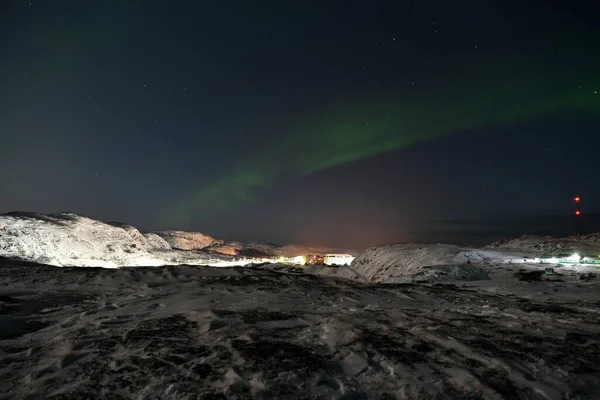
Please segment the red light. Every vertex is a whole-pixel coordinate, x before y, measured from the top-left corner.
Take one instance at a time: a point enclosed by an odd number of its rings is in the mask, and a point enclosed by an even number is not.
[[[576,215],[580,215],[581,213],[578,209],[575,213]]]
[[[576,197],[573,199],[577,202],[581,201],[580,200],[580,197]]]

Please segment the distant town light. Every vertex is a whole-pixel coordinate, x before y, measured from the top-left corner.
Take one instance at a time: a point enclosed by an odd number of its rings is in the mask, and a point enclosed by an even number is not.
[[[293,258],[293,262],[297,264],[304,265],[306,264],[306,257],[304,256],[297,256]]]

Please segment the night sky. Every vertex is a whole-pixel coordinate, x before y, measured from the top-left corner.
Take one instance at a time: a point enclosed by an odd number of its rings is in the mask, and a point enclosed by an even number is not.
[[[175,229],[201,231],[219,238],[362,248],[381,243],[408,241],[440,241],[478,244],[508,235],[531,233],[569,234],[572,227],[573,197],[579,194],[589,229],[594,229],[600,210],[600,6],[597,1],[487,0],[375,1],[344,0],[294,1],[213,0],[197,1],[118,1],[2,0],[0,12],[0,211],[72,212],[103,220],[126,222],[145,230]]]

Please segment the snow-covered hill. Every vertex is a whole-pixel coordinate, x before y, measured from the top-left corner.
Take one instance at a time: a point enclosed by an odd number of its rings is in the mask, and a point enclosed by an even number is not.
[[[288,257],[311,254],[345,253],[356,255],[355,250],[289,245],[282,246],[260,243],[225,242],[199,232],[170,231],[151,233],[142,233],[133,226],[117,223],[105,223],[71,213],[63,213],[47,215],[19,212],[0,215],[0,256],[10,257],[57,266],[90,266],[95,267],[148,266],[190,264],[197,265],[241,265],[281,256]],[[392,282],[437,279],[450,279],[469,280],[486,279],[487,275],[480,267],[489,263],[528,262],[535,257],[577,253],[595,255],[600,254],[600,234],[561,238],[527,236],[494,243],[483,248],[470,248],[441,244],[399,244],[374,247],[366,250],[355,259],[350,269],[334,268],[309,268],[312,274],[331,275],[371,282]]]
[[[76,266],[112,268],[126,266],[152,266],[185,264],[202,265],[237,265],[254,262],[243,258],[233,259],[207,253],[184,251],[172,248],[168,242],[155,233],[143,233],[134,227],[118,223],[105,223],[71,213],[62,213],[47,215],[19,212],[0,215],[0,256],[19,259],[56,266]]]
[[[311,254],[335,253],[337,249],[307,247],[290,245],[281,247],[268,244],[231,242],[225,242],[200,232],[171,231],[144,233],[132,226],[119,223],[107,223],[80,216],[73,213],[41,214],[22,212],[14,212],[0,215],[0,256],[8,257],[57,266],[76,266],[99,267],[142,266],[174,265],[181,264],[206,265],[240,265],[245,263],[260,262],[259,259],[280,256],[293,256]]]
[[[370,248],[354,259],[351,265],[352,273],[346,272],[347,276],[359,276],[364,280],[370,282],[403,282],[453,280],[475,281],[489,278],[489,273],[495,271],[491,267],[506,264],[520,264],[538,268],[548,267],[548,264],[543,265],[540,258],[562,255],[569,256],[573,254],[595,258],[600,252],[600,234],[560,238],[528,236],[497,242],[482,248],[473,248],[442,244],[421,244],[409,243],[380,246]],[[580,271],[598,272],[595,264],[579,265],[575,263],[568,268]]]
[[[595,233],[586,235],[572,236],[561,238],[557,238],[546,236],[524,236],[516,238],[498,241],[485,247],[489,249],[498,249],[524,251],[532,252],[538,256],[546,257],[568,255],[575,253],[592,256],[600,255],[600,233]]]
[[[57,266],[82,266],[115,267],[129,265],[145,265],[154,266],[166,264],[165,257],[157,254],[171,250],[169,244],[155,234],[143,234],[133,227],[126,225],[104,223],[69,213],[46,215],[30,213],[11,213],[0,216],[0,256],[14,257]]]
[[[175,231],[168,231],[156,232],[156,234],[169,244],[173,249],[186,250],[201,250],[211,246],[223,244],[223,241],[217,240],[208,235],[197,232]]]
[[[242,254],[244,249],[244,245],[240,242],[226,242],[228,243],[215,244],[205,249],[208,251],[213,252],[218,254],[222,254],[226,255],[235,256]]]
[[[426,276],[435,271],[443,271],[459,278],[471,280],[484,279],[488,277],[485,271],[471,264],[492,261],[492,254],[475,249],[443,244],[415,244],[409,243],[380,246],[367,249],[353,261],[351,267],[368,281],[375,282],[384,282],[393,278]]]

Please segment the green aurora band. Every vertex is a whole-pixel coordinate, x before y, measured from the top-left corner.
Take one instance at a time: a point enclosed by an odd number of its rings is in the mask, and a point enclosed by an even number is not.
[[[299,177],[402,148],[420,141],[430,140],[445,135],[557,115],[561,111],[577,110],[595,118],[600,116],[600,83],[594,70],[588,67],[585,71],[577,71],[577,81],[572,81],[573,74],[551,70],[537,66],[517,65],[488,60],[478,66],[470,65],[468,71],[480,71],[477,76],[471,76],[464,70],[439,74],[440,78],[428,80],[426,90],[419,90],[420,82],[386,96],[355,96],[361,99],[350,105],[342,105],[334,116],[318,115],[283,134],[240,163],[227,177],[201,188],[176,206],[167,216],[170,223],[186,223],[194,218],[215,216],[227,212],[252,199],[258,190],[272,186],[283,177]]]

